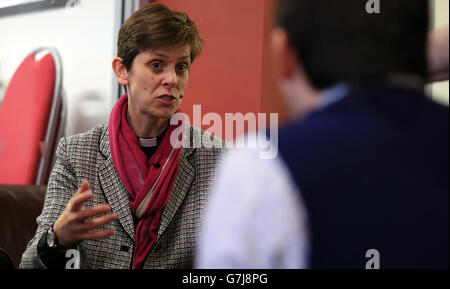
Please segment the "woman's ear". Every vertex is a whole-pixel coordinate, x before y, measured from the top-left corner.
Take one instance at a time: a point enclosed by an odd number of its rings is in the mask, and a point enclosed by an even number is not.
[[[119,57],[115,57],[112,63],[112,67],[117,79],[120,84],[124,86],[128,85],[128,73],[126,67],[123,63],[123,60]]]

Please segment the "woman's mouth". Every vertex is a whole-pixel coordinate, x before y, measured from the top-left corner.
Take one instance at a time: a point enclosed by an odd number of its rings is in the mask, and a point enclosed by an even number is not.
[[[172,95],[165,94],[165,95],[158,96],[157,99],[160,103],[167,105],[170,105],[176,102],[176,97]]]

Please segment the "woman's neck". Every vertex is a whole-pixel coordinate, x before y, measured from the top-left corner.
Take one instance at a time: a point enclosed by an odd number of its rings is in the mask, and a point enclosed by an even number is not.
[[[143,138],[147,138],[159,136],[164,132],[167,127],[169,123],[169,119],[161,119],[148,116],[140,114],[135,115],[128,110],[127,113],[127,120],[128,124],[133,131],[137,137]]]

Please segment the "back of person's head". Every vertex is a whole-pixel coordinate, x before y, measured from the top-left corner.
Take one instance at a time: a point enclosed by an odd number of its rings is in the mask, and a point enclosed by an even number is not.
[[[425,78],[426,72],[426,41],[428,25],[428,1],[418,0],[378,0],[380,13],[368,13],[366,9],[366,3],[375,1],[359,0],[331,1],[326,0],[278,0],[278,6],[276,18],[277,25],[287,31],[288,36],[306,73],[314,87],[322,89],[342,81],[357,83],[381,81],[392,75],[411,75]]]

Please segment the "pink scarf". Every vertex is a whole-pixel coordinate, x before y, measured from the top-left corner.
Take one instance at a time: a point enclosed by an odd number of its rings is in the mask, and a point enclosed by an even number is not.
[[[137,269],[142,268],[149,252],[156,241],[162,210],[169,200],[176,177],[178,173],[181,145],[174,149],[170,142],[170,135],[179,125],[169,125],[162,140],[154,154],[148,159],[144,152],[142,151],[137,137],[127,123],[127,97],[126,93],[115,105],[111,113],[109,123],[109,140],[113,164],[130,196],[130,203],[133,214],[138,221],[135,232],[136,243],[134,252],[133,267]],[[178,138],[181,143],[183,135]]]

